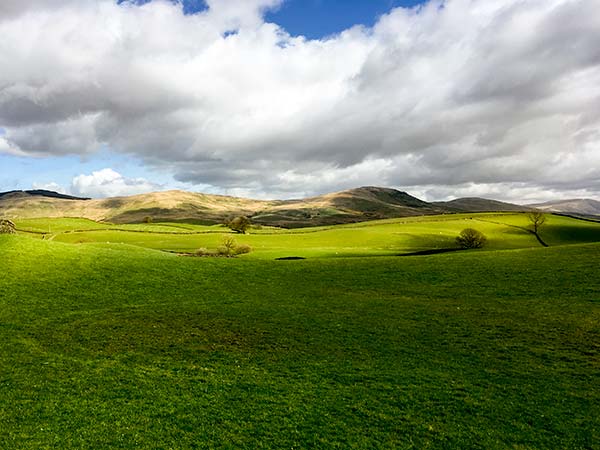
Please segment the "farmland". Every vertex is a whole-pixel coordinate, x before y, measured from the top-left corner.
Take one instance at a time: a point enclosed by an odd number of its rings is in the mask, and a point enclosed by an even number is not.
[[[526,214],[518,213],[447,215],[392,219],[333,226],[305,228],[289,230],[271,227],[252,229],[248,235],[235,235],[236,241],[253,247],[253,252],[246,257],[262,259],[293,256],[306,257],[372,256],[388,256],[434,249],[455,248],[455,239],[462,229],[472,227],[482,231],[488,238],[487,250],[500,250],[537,247],[539,243],[531,232]],[[175,223],[137,224],[114,225],[83,219],[63,219],[24,219],[16,221],[19,230],[34,237],[75,244],[98,243],[124,244],[159,250],[182,252],[192,252],[199,248],[217,248],[225,235],[233,235],[228,228],[218,225],[209,226]],[[552,215],[541,234],[550,245],[574,244],[600,241],[600,224]]]
[[[542,248],[527,228],[524,214],[473,214],[400,219],[308,229],[286,230],[265,227],[235,238],[253,247],[252,253],[236,258],[185,258],[172,253],[217,246],[228,230],[222,227],[178,224],[113,225],[78,219],[17,219],[18,236],[0,236],[0,339],[0,448],[594,448],[600,441],[598,374],[600,370],[600,225],[552,215],[541,233],[551,248]],[[427,256],[398,257],[394,255],[452,247],[457,233],[469,225],[487,234],[489,245],[485,249]],[[307,257],[305,261],[274,261],[283,256]]]

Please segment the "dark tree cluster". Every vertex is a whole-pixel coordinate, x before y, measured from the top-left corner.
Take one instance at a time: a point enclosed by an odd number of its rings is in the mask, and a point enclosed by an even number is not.
[[[245,234],[249,227],[250,227],[251,223],[250,219],[244,216],[238,216],[226,222],[225,225],[235,232],[241,234]]]
[[[486,236],[478,230],[472,228],[463,229],[456,239],[458,245],[465,249],[470,249],[481,248],[486,244],[487,240]]]

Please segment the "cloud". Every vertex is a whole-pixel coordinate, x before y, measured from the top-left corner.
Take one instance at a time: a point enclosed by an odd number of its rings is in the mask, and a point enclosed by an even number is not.
[[[78,196],[97,198],[121,196],[140,194],[159,190],[163,187],[159,185],[142,178],[126,178],[112,169],[106,168],[92,173],[91,175],[86,175],[82,174],[73,178],[70,190],[71,194]]]
[[[223,190],[277,196],[314,193],[366,184],[385,184],[415,190],[437,188],[440,192],[473,185],[494,194],[497,186],[528,186],[541,192],[587,192],[592,196],[600,195],[600,21],[596,0],[461,0],[433,1],[414,9],[397,8],[382,16],[373,28],[355,27],[328,39],[312,40],[290,35],[275,24],[264,22],[264,12],[281,4],[278,0],[209,0],[207,11],[185,16],[181,4],[155,0],[140,6],[108,0],[54,0],[52,8],[45,2],[3,2],[0,11],[0,126],[7,131],[0,139],[0,152],[33,155],[91,154],[103,147],[134,156],[150,167],[169,171],[176,180]]]
[[[37,10],[46,10],[55,9],[64,6],[70,3],[73,3],[77,0],[29,0],[25,1],[21,0],[3,0],[0,3],[0,21],[13,18],[16,16]]]

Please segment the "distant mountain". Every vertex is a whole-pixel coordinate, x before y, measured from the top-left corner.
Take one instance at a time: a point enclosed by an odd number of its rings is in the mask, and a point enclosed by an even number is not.
[[[585,216],[600,216],[600,202],[592,199],[573,199],[567,200],[553,201],[529,205],[530,207],[549,212],[564,213]]]
[[[600,202],[592,200],[576,200],[524,206],[479,198],[462,198],[446,202],[428,203],[396,189],[369,186],[302,199],[268,201],[179,191],[170,191],[103,199],[90,199],[75,197],[43,190],[0,192],[0,217],[15,218],[52,217],[80,217],[115,223],[139,223],[150,217],[155,221],[175,221],[211,224],[222,223],[225,219],[240,215],[249,216],[254,223],[289,228],[350,223],[369,220],[452,213],[497,212],[514,212],[530,210],[534,207],[552,212],[557,212],[589,217],[600,214]]]
[[[0,199],[4,197],[18,197],[35,196],[52,198],[72,200],[91,200],[88,198],[77,197],[46,190],[12,190],[14,191],[2,192],[0,194]]]
[[[299,200],[287,200],[271,202],[271,205],[258,212],[252,217],[253,221],[265,224],[289,227],[294,227],[335,224],[388,218],[438,214],[447,212],[443,209],[418,199],[404,192],[389,188],[373,187],[363,187]]]
[[[363,187],[350,190],[303,199],[266,201],[179,191],[170,191],[104,199],[81,199],[54,193],[36,191],[36,193],[20,191],[0,195],[0,216],[15,218],[48,217],[80,217],[116,223],[129,223],[142,222],[147,216],[156,221],[188,221],[200,223],[219,223],[230,217],[241,215],[249,216],[254,223],[273,226],[296,227],[348,223],[368,220],[445,213],[445,209],[420,200],[406,193],[393,189],[374,187]]]
[[[433,202],[433,205],[455,212],[519,212],[531,210],[530,207],[481,198],[460,198],[451,201],[443,202]]]

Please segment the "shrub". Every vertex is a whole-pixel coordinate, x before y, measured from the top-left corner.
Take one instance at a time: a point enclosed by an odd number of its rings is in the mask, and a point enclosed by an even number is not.
[[[237,255],[246,254],[251,252],[251,247],[245,244],[237,245],[235,239],[229,236],[225,236],[222,241],[221,245],[214,251],[209,250],[205,248],[200,248],[194,252],[194,256],[211,256],[232,257]]]
[[[456,239],[456,241],[462,248],[467,249],[480,248],[484,246],[487,240],[485,235],[479,231],[472,228],[463,229]]]
[[[235,254],[237,255],[250,253],[252,250],[252,249],[249,245],[244,244],[237,246],[235,249]]]

